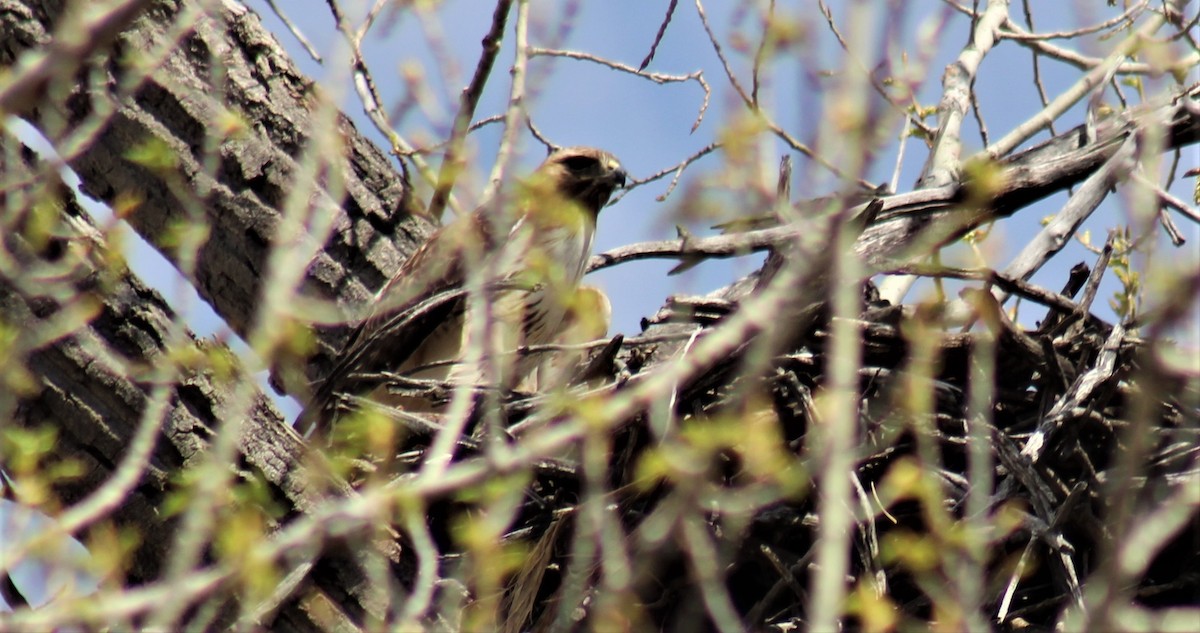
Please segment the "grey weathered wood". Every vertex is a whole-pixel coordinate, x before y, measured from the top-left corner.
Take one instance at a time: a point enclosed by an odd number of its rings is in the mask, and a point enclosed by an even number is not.
[[[184,200],[158,174],[128,158],[129,150],[154,138],[175,153],[182,190],[198,196],[211,236],[198,254],[194,286],[236,333],[245,334],[255,313],[268,250],[300,157],[311,141],[315,87],[296,68],[256,15],[233,3],[206,4],[214,13],[188,12],[198,6],[189,1],[158,1],[118,36],[112,50],[119,56],[167,50],[159,66],[130,93],[122,92],[122,82],[130,73],[106,55],[93,58],[84,68],[100,79],[101,90],[75,82],[74,74],[54,79],[72,88],[64,104],[53,108],[44,102],[20,114],[57,142],[63,138],[55,123],[64,116],[69,129],[87,120],[111,98],[117,108],[96,136],[68,160],[89,195],[108,203],[121,196],[141,201],[127,219],[133,228],[172,261],[179,261],[169,242],[171,226],[192,220]],[[390,161],[342,115],[336,121],[347,152],[339,166],[346,190],[332,235],[305,275],[303,291],[310,296],[331,299],[353,316],[428,233],[429,223],[409,213],[409,186]],[[0,67],[10,66],[22,55],[48,45],[64,5],[54,0],[5,1],[0,13]],[[205,170],[206,153],[224,112],[234,112],[246,122],[247,132],[221,140],[216,149],[220,164],[212,174]],[[345,337],[345,328],[321,328],[317,353],[305,375],[320,376]],[[185,35],[172,45],[172,30],[182,30]]]
[[[102,486],[126,456],[154,386],[140,379],[152,365],[164,362],[175,316],[162,297],[127,271],[112,271],[102,266],[104,246],[99,233],[66,186],[58,185],[62,208],[53,232],[57,237],[48,248],[34,247],[19,231],[9,230],[2,235],[7,267],[0,271],[0,323],[33,333],[81,296],[100,300],[98,311],[88,322],[43,345],[26,339],[15,347],[27,353],[6,363],[23,362],[34,378],[32,389],[15,400],[11,390],[0,390],[0,418],[33,429],[53,428],[58,439],[51,459],[80,463],[82,476],[58,483],[55,489],[64,505],[78,502]],[[163,516],[163,503],[174,487],[170,479],[195,460],[202,458],[221,426],[231,386],[202,371],[191,370],[174,387],[153,453],[137,484],[106,518],[139,534],[140,544],[133,554],[127,580],[134,585],[154,581],[162,571],[174,541],[175,520]],[[309,512],[328,497],[354,494],[346,484],[322,475],[314,476],[305,468],[305,446],[266,396],[255,389],[239,446],[240,464],[230,464],[245,476],[263,479],[289,515]],[[349,614],[363,613],[371,589],[353,558],[343,555],[323,558],[323,574],[301,588],[300,597],[317,595]],[[32,156],[13,138],[0,138],[0,200],[45,201],[41,185],[56,178],[52,168],[36,174]],[[273,616],[293,630],[321,630],[321,615],[307,612],[313,600],[287,602]],[[397,564],[401,562],[398,544],[380,543],[365,548]],[[217,346],[187,335],[184,342],[201,353]],[[31,275],[44,275],[52,268],[65,270],[51,276],[52,282],[31,282]],[[29,212],[14,204],[13,212]]]
[[[172,259],[165,229],[189,218],[187,208],[166,182],[173,177],[189,192],[203,192],[201,209],[212,233],[198,259],[194,284],[235,332],[244,333],[255,311],[265,259],[298,158],[310,138],[312,89],[253,15],[228,2],[212,15],[179,15],[196,3],[158,2],[116,37],[116,52],[169,50],[156,71],[129,94],[119,94],[125,71],[103,54],[90,59],[87,68],[115,100],[116,107],[98,133],[78,145],[66,142],[73,127],[108,105],[94,86],[80,86],[69,58],[53,67],[62,73],[40,78],[46,87],[71,91],[66,103],[55,105],[43,98],[19,114],[39,126],[81,178],[85,192],[109,203],[120,196],[140,200],[130,225]],[[135,369],[160,357],[171,312],[162,298],[128,274],[104,288],[102,316],[86,328],[32,354],[28,361],[38,383],[36,396],[21,400],[21,423],[32,426],[51,425],[59,430],[58,458],[80,458],[88,475],[63,489],[63,502],[76,501],[106,481],[124,454],[147,402],[147,387],[134,381]],[[382,153],[360,136],[345,117],[338,117],[338,131],[348,151],[341,167],[347,193],[326,250],[308,268],[303,290],[311,296],[329,298],[348,311],[365,301],[430,229],[428,223],[409,214],[407,184]],[[136,554],[130,580],[143,583],[157,577],[171,542],[174,525],[160,516],[169,477],[206,450],[229,392],[203,376],[191,376],[177,387],[161,439],[142,481],[112,518],[119,524],[138,528],[145,541]],[[344,483],[311,480],[302,460],[303,445],[263,394],[256,392],[253,417],[246,422],[240,450],[244,464],[274,486],[289,513],[307,513],[329,494],[351,494]],[[366,587],[353,553],[322,559],[321,573],[303,586],[301,595],[317,592],[325,598],[284,603],[275,616],[293,628],[320,628],[306,609],[322,602],[358,619],[367,610]],[[16,65],[47,50],[65,3],[0,1],[0,68]],[[202,168],[205,144],[223,107],[239,113],[249,131],[221,144],[215,178]],[[179,166],[168,175],[147,169],[128,158],[129,149],[154,138],[173,151]],[[45,304],[7,284],[1,290],[5,320],[30,323]],[[339,327],[321,332],[320,349],[308,373],[316,376],[342,340]],[[397,544],[377,543],[371,549],[395,565],[400,562]],[[180,43],[168,40],[177,20],[188,20]],[[74,204],[66,212],[84,223],[86,215]],[[215,75],[225,80],[216,89],[209,84]],[[225,74],[210,74],[214,64],[221,64]],[[6,165],[4,172],[10,178],[18,166]]]
[[[888,258],[911,243],[920,231],[941,227],[939,242],[945,242],[987,222],[1010,216],[1035,202],[1081,182],[1102,168],[1128,139],[1142,123],[1127,118],[1102,128],[1095,140],[1087,141],[1082,126],[996,163],[998,187],[991,194],[985,207],[964,209],[964,199],[971,185],[958,183],[879,197],[879,221],[865,229],[854,247],[864,257],[886,267]],[[765,228],[707,237],[688,237],[627,245],[594,256],[589,267],[593,270],[640,259],[663,258],[713,258],[736,257],[752,252],[787,247],[812,227],[783,225],[767,220]],[[1147,113],[1163,127],[1165,150],[1171,150],[1200,141],[1200,103],[1193,97],[1186,97],[1173,104],[1163,104]],[[864,202],[850,208],[849,216],[859,216],[868,205]],[[1120,169],[1104,179],[1111,186],[1113,178],[1123,175]],[[1097,199],[1088,202],[1094,210]],[[1082,198],[1073,204],[1083,204]]]
[[[925,231],[939,231],[939,241],[945,242],[987,222],[1008,217],[1042,199],[1080,183],[1103,168],[1132,135],[1138,134],[1140,127],[1152,121],[1163,134],[1163,150],[1168,151],[1200,142],[1200,100],[1195,89],[1172,102],[1140,108],[1106,122],[1090,138],[1082,125],[998,161],[995,167],[1005,175],[985,208],[962,209],[963,185],[955,185],[882,196],[879,222],[866,228],[854,244],[857,252],[878,267],[901,263],[893,257]],[[658,257],[732,256],[770,248],[787,248],[788,242],[797,241],[804,230],[788,226],[776,226],[746,233],[645,243],[624,247],[593,257],[592,268],[620,261]],[[708,298],[738,302],[754,289],[757,273],[709,294]],[[656,335],[689,330],[695,325],[666,322],[669,310],[665,307],[647,324],[646,333]],[[684,341],[660,345],[650,357],[649,365],[669,359],[684,345]],[[820,299],[825,292],[806,286],[805,294]],[[865,209],[866,203],[854,208],[850,215]]]

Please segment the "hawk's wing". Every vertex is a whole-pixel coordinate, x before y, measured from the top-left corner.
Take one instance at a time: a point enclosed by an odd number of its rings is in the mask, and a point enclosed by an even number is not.
[[[337,413],[339,397],[343,394],[359,394],[369,391],[380,382],[377,373],[401,366],[437,327],[464,311],[465,301],[461,291],[465,272],[463,249],[472,248],[482,252],[487,246],[489,232],[485,220],[475,214],[466,221],[453,223],[441,228],[405,262],[379,293],[373,311],[353,332],[326,378],[318,385],[311,400],[297,420],[297,428],[303,434],[324,432]]]
[[[446,334],[446,326],[463,314],[465,302],[461,290],[467,271],[466,261],[479,261],[497,245],[490,222],[478,211],[467,219],[442,228],[404,264],[381,292],[373,312],[354,333],[326,379],[320,385],[296,424],[303,433],[313,429],[321,432],[336,417],[340,395],[369,393],[382,382],[375,374],[385,370],[400,370],[410,359],[419,362],[452,360],[462,346],[461,327],[457,337]],[[523,213],[517,227],[528,220],[527,231],[519,233],[514,226],[499,258],[486,262],[503,282],[523,285],[516,279],[532,263],[524,260],[531,242],[550,240],[540,254],[572,270],[569,286],[576,286],[588,260],[596,217],[615,189],[624,185],[627,175],[613,155],[594,148],[573,147],[556,150],[539,167],[526,193],[533,205]],[[540,341],[554,336],[561,324],[564,311],[542,291],[530,298],[531,287],[505,294],[492,298],[493,310],[510,313],[499,321],[516,326],[502,332],[503,349],[513,349],[523,340]],[[479,254],[478,258],[464,257],[464,253]],[[526,337],[532,331],[541,336]]]

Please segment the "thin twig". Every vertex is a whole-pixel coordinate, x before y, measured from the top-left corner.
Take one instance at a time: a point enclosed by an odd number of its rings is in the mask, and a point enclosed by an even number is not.
[[[658,47],[672,18],[674,12],[677,7],[678,0],[670,0],[666,14],[656,34],[651,47],[648,53],[637,69],[642,72],[652,61],[656,53]]]
[[[482,41],[482,52],[471,80],[461,94],[459,110],[455,117],[448,147],[439,171],[435,190],[428,207],[428,215],[435,219],[441,219],[452,188],[462,168],[462,153],[468,128],[501,47],[501,42],[513,0],[498,0],[494,11],[490,29]]]
[[[754,57],[752,69],[752,79],[751,100],[755,107],[759,107],[759,100],[760,78],[761,67],[767,51],[768,40],[773,30],[772,26],[775,16],[775,8],[776,4],[775,0],[770,0],[767,10],[767,15],[763,30],[763,34],[759,41]]]
[[[695,5],[703,27],[707,34],[714,51],[722,65],[728,81],[740,97],[745,105],[753,108],[754,102],[738,81],[725,55],[721,45],[710,25],[701,0],[695,0]]]
[[[532,136],[546,147],[548,155],[554,151],[561,148],[561,146],[549,140],[535,124],[532,117],[527,115],[524,120]]]
[[[1089,71],[1073,85],[1065,90],[1040,112],[1017,126],[1002,138],[979,154],[993,159],[1007,154],[1055,120],[1081,99],[1106,81],[1111,73],[1116,71],[1122,61],[1139,47],[1144,39],[1152,35],[1164,24],[1165,19],[1155,13],[1142,27],[1124,39],[1102,63]]]
[[[509,100],[504,116],[504,126],[496,156],[487,187],[480,197],[480,206],[486,207],[497,194],[504,179],[504,173],[515,146],[517,134],[520,128],[518,121],[524,114],[526,83],[526,74],[528,59],[528,0],[518,0],[518,12],[515,27],[515,53],[511,76]]]
[[[853,60],[868,79],[873,89],[885,100],[901,112],[909,123],[923,132],[928,137],[932,139],[936,131],[922,120],[917,113],[918,108],[914,107],[910,110],[903,105],[900,99],[893,97],[874,72],[860,61],[845,39],[834,18],[832,11],[825,0],[818,0],[818,8],[831,32],[849,59]],[[907,91],[908,106],[916,106],[915,93],[909,85]]]
[[[755,103],[740,84],[734,74],[721,45],[709,23],[701,0],[696,0],[697,11],[715,53],[722,64],[727,78],[731,85],[740,97],[745,105],[755,113],[769,130],[793,149],[810,158],[840,178],[851,179],[833,164],[787,132],[770,118],[765,110],[757,107]],[[868,189],[873,189],[874,185],[860,178],[852,178],[856,183]]]
[[[406,157],[411,160],[421,178],[430,185],[436,182],[432,169],[424,159],[415,153],[411,144],[394,129],[382,105],[382,101],[371,72],[361,52],[361,42],[365,35],[369,21],[356,32],[352,31],[337,3],[332,0],[328,2],[337,29],[351,48],[354,85],[365,113],[379,132],[388,139],[393,154],[399,157]],[[401,167],[406,170],[405,163],[401,162]]]
[[[675,174],[667,188],[663,193],[656,197],[657,201],[662,202],[670,195],[677,185],[685,169],[691,164],[700,158],[710,153],[721,146],[715,142],[708,145],[680,162],[677,166],[670,168],[666,173],[674,172]],[[662,177],[663,172],[659,172],[651,176],[643,181],[639,181],[632,184],[643,184]]]
[[[1087,315],[1087,306],[1075,302],[1059,293],[1055,293],[1026,281],[1008,276],[1003,273],[987,268],[969,269],[918,265],[899,268],[887,273],[909,274],[933,278],[942,278],[978,281],[990,284],[1000,289],[1066,314]]]
[[[274,0],[267,0],[268,5],[272,11],[297,40],[314,61],[318,63],[323,63],[323,59],[308,39],[295,23],[291,21],[287,14],[281,11]]]
[[[676,75],[643,71],[630,66],[588,53],[566,50],[535,47],[530,47],[528,53],[530,58],[542,56],[551,57],[560,57],[596,63],[613,69],[640,77],[661,85],[669,83],[676,83],[690,81],[696,81],[701,87],[704,92],[704,98],[697,116],[691,128],[693,132],[699,127],[709,106],[711,94],[711,89],[700,70],[684,75]]]
[[[1072,39],[1106,30],[1116,31],[1128,24],[1132,24],[1148,6],[1148,0],[1144,0],[1131,6],[1121,14],[1103,22],[1093,25],[1067,31],[1035,32],[1033,28],[1031,16],[1028,11],[1028,2],[1025,2],[1027,22],[1030,32],[1018,34],[1005,34],[1003,38],[1026,41],[1060,39]]]
[[[1152,181],[1139,171],[1132,172],[1132,178],[1140,184],[1152,190],[1155,194],[1160,204],[1177,210],[1183,215],[1194,222],[1200,223],[1200,210],[1193,209],[1185,202],[1164,189],[1163,187]]]
[[[1043,108],[1049,104],[1049,100],[1047,94],[1041,75],[1040,52],[1035,48],[1031,48],[1032,70],[1033,82],[1038,94]],[[1022,4],[1026,25],[1032,33],[1036,31],[1034,24],[1032,10],[1030,6],[1030,0],[1023,0]],[[1057,133],[1052,122],[1048,127],[1051,135],[1056,135]]]
[[[1029,32],[1010,20],[1007,20],[999,34],[1002,39],[1014,40],[1019,44],[1036,50],[1046,56],[1074,66],[1083,70],[1089,70],[1106,63],[1104,59],[1085,56],[1075,51],[1050,44],[1040,38],[1037,34]],[[1130,74],[1143,75],[1160,72],[1161,68],[1157,70],[1149,64],[1129,61],[1123,61],[1116,66],[1116,74]],[[1168,71],[1188,68],[1200,62],[1200,50],[1170,64]],[[974,15],[972,10],[952,0],[942,0],[944,4],[968,16]]]

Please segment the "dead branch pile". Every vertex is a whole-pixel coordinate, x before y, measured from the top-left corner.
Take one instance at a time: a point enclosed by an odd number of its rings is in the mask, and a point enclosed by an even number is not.
[[[912,570],[910,557],[896,547],[962,548],[957,555],[970,556],[949,525],[969,523],[969,494],[983,494],[988,515],[1011,513],[1010,530],[992,535],[978,555],[986,572],[984,603],[1000,629],[1052,630],[1064,607],[1080,604],[1089,579],[1100,572],[1123,543],[1109,528],[1114,514],[1128,512],[1133,500],[1148,495],[1178,504],[1195,483],[1197,407],[1180,393],[1188,379],[1165,370],[1151,355],[1144,340],[1087,313],[1096,289],[1073,301],[1089,272],[1082,265],[1036,330],[1024,333],[997,311],[993,333],[933,333],[918,344],[911,333],[923,316],[892,306],[877,306],[864,313],[856,453],[852,476],[856,501],[848,582],[887,598],[908,622],[936,622],[935,602],[955,579],[941,569]],[[729,599],[750,629],[784,630],[805,623],[819,519],[811,491],[806,490],[734,522],[714,511],[706,522]],[[678,411],[684,435],[731,415],[748,424],[763,414],[778,420],[784,446],[804,455],[820,417],[814,402],[827,378],[829,323],[821,320],[801,336],[793,351],[776,357],[765,375],[750,378],[736,370],[741,360],[735,356],[680,393]],[[662,480],[648,486],[634,466],[654,444],[646,416],[638,416],[616,435],[606,477],[642,576],[633,592],[655,629],[699,630],[713,626],[681,540],[667,539],[639,547],[647,518],[683,484]],[[511,587],[532,607],[514,614],[509,630],[551,630],[570,552],[567,535],[577,528],[580,482],[574,472],[546,466],[539,474],[511,537],[532,540],[538,553],[537,584]],[[1139,603],[1150,608],[1192,605],[1200,594],[1196,516],[1188,526],[1152,555],[1133,591]],[[696,468],[705,485],[734,491],[754,481],[753,455],[733,448],[716,452],[711,463]],[[985,377],[995,396],[986,413],[970,409],[971,363],[981,344],[993,347],[998,367]],[[935,498],[895,498],[895,473],[916,463],[936,473]],[[925,412],[915,413],[906,395],[914,385],[914,345],[928,345],[933,368],[923,384],[934,396]],[[688,304],[690,314],[650,325],[647,335],[688,322],[711,327],[730,306],[719,300]],[[986,477],[971,469],[971,442],[989,456]],[[746,408],[747,381],[771,398]],[[597,570],[581,591],[601,592]],[[882,508],[881,494],[895,502]]]

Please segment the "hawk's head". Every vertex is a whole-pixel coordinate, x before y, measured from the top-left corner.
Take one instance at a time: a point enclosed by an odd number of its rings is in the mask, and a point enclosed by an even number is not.
[[[568,147],[554,151],[537,170],[536,176],[553,185],[563,198],[577,202],[594,215],[598,214],[616,189],[625,185],[628,175],[616,158],[606,151],[588,147]]]

